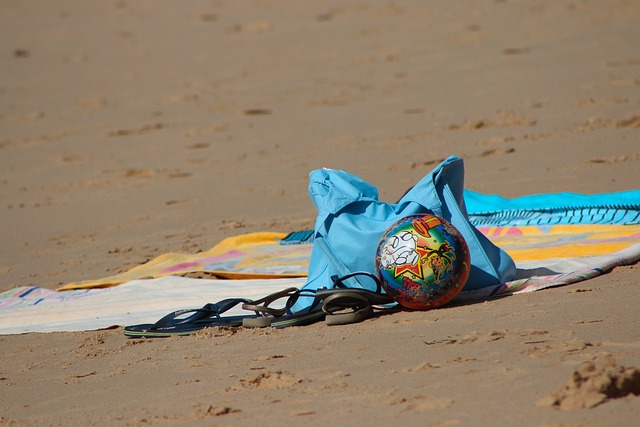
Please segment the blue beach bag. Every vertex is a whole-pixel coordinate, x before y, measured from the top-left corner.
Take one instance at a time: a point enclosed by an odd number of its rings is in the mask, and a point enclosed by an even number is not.
[[[313,244],[308,273],[308,279],[303,289],[333,288],[332,276],[344,276],[350,273],[364,271],[375,274],[374,260],[379,241],[388,227],[398,220],[407,216],[422,213],[431,213],[449,220],[461,233],[469,246],[471,261],[471,271],[464,290],[472,290],[500,284],[514,279],[516,271],[515,264],[508,254],[493,244],[469,222],[463,197],[464,187],[464,167],[462,158],[451,156],[445,160],[415,185],[395,205],[379,201],[377,188],[357,177],[341,170],[322,169],[313,171],[310,175],[309,194],[318,211],[314,229]],[[351,287],[359,287],[375,291],[374,282],[366,282],[356,277],[346,283]],[[294,309],[302,309],[300,302]]]

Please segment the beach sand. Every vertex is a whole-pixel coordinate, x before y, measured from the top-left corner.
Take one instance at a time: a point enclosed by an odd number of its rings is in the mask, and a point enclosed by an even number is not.
[[[640,189],[640,4],[635,0],[589,1],[260,1],[1,1],[0,162],[0,291],[30,284],[54,289],[68,282],[114,275],[167,252],[195,252],[208,249],[225,237],[253,231],[293,231],[312,227],[316,212],[307,194],[308,172],[321,167],[344,169],[378,186],[382,200],[393,201],[451,153],[465,159],[467,189],[509,197],[548,192],[598,193]],[[188,337],[152,340],[127,340],[120,330],[0,336],[0,425],[195,425],[302,424],[460,426],[576,426],[635,425],[640,415],[640,397],[631,395],[604,401],[592,390],[566,384],[580,371],[605,384],[640,367],[639,269],[636,264],[579,284],[481,303],[420,312],[400,312],[341,327],[317,325],[281,330],[210,330]]]

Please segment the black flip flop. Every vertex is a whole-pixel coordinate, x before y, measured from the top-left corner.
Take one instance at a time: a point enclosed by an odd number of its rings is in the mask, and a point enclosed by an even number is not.
[[[153,338],[188,335],[208,327],[221,326],[241,326],[244,319],[263,317],[265,312],[273,316],[281,316],[285,314],[285,308],[277,309],[268,306],[276,300],[285,297],[290,297],[299,293],[298,288],[291,287],[257,300],[242,298],[231,298],[222,300],[216,303],[209,303],[200,308],[178,310],[168,314],[153,324],[144,324],[125,326],[124,335],[128,337],[139,338]],[[253,314],[230,316],[221,316],[226,312],[239,304],[249,304],[255,307]]]
[[[326,315],[321,309],[319,300],[316,295],[316,291],[308,290],[301,290],[289,296],[282,313],[274,313],[261,307],[258,307],[253,304],[243,304],[243,309],[255,311],[262,314],[262,316],[245,318],[242,323],[243,327],[252,328],[259,328],[266,327],[281,328],[293,326],[301,326],[311,324],[324,319]],[[314,299],[307,308],[299,312],[293,313],[291,309],[300,297],[310,297]]]
[[[374,306],[389,306],[395,303],[393,299],[382,292],[382,287],[378,278],[372,274],[365,272],[357,272],[342,277],[334,276],[332,278],[334,289],[320,289],[316,291],[316,296],[323,301],[322,309],[327,315],[325,321],[327,325],[342,325],[360,322],[369,318],[374,314]],[[367,277],[375,282],[376,286],[376,291],[361,288],[347,287],[344,282],[352,278],[357,278],[358,276]]]

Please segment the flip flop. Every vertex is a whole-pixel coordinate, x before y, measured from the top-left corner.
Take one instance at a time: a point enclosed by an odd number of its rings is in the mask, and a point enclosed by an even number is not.
[[[382,287],[378,278],[367,272],[357,272],[342,277],[334,276],[331,278],[334,283],[334,289],[320,289],[316,291],[316,296],[323,301],[322,309],[327,315],[325,321],[327,325],[342,325],[360,322],[369,318],[374,314],[374,306],[380,306],[387,308],[395,304],[394,300],[390,297],[382,292]],[[363,276],[372,279],[376,285],[376,290],[374,291],[362,288],[347,287],[344,283],[347,279],[356,278],[357,281],[357,276]]]
[[[143,338],[153,338],[188,335],[208,327],[219,326],[241,326],[244,319],[253,317],[258,318],[267,313],[273,316],[283,316],[286,310],[269,307],[272,302],[284,297],[290,297],[299,293],[298,288],[292,287],[269,295],[256,301],[244,298],[230,298],[214,303],[209,303],[198,309],[182,309],[168,314],[153,324],[144,324],[125,326],[124,335],[128,337]],[[249,304],[255,308],[253,315],[220,316],[239,304]]]
[[[316,296],[316,291],[308,290],[300,290],[296,293],[291,295],[287,300],[284,308],[284,312],[280,314],[276,313],[271,313],[250,303],[246,303],[242,305],[243,309],[259,312],[263,316],[255,317],[250,317],[243,319],[242,326],[248,328],[261,328],[266,327],[281,328],[293,326],[301,326],[311,324],[324,319],[326,315],[320,308],[320,301]],[[310,304],[308,308],[298,313],[292,313],[291,308],[297,301],[301,297],[313,297],[314,301]]]
[[[295,314],[290,313],[280,317],[248,317],[243,319],[242,326],[248,328],[256,328],[271,327],[279,329],[292,326],[302,326],[311,324],[319,321],[325,318],[326,314],[319,308],[313,311],[303,313]]]
[[[369,318],[373,315],[373,308],[366,296],[358,292],[353,292],[348,290],[340,289],[341,292],[332,292],[327,294],[323,301],[322,309],[327,315],[325,322],[328,325],[342,325],[346,324],[357,323]]]

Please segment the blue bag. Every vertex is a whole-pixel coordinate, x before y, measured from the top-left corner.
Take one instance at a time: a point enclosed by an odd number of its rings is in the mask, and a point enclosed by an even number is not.
[[[303,289],[333,288],[332,276],[344,276],[353,272],[364,271],[376,274],[374,263],[378,243],[385,231],[396,221],[409,215],[424,213],[431,213],[449,220],[461,233],[469,246],[471,261],[470,275],[464,290],[471,290],[499,284],[514,279],[516,271],[515,264],[509,255],[492,243],[469,222],[464,202],[464,168],[462,159],[452,156],[443,162],[414,186],[395,205],[379,201],[377,189],[363,180],[344,171],[327,169],[315,170],[310,175],[309,194],[318,211],[314,232],[314,242],[308,272],[308,279]],[[348,285],[373,290],[373,283],[364,283],[354,278]]]

